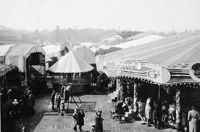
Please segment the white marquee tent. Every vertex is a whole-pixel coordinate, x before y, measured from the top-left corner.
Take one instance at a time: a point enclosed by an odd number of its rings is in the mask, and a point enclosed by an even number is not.
[[[56,73],[78,73],[91,71],[93,68],[93,67],[81,58],[77,56],[71,51],[69,52],[59,60],[52,66],[49,69],[49,71]]]

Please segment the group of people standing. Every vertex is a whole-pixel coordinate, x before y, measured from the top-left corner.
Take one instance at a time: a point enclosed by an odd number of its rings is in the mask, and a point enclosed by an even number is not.
[[[168,123],[166,122],[175,124],[175,104],[168,104],[166,100],[162,101],[152,100],[154,99],[150,98],[151,97],[147,98],[146,103],[141,102],[141,100],[138,101],[138,117],[142,120],[148,125],[146,126],[151,126],[151,124],[156,128],[158,128],[158,130],[161,126],[166,127],[164,126]]]
[[[74,124],[73,130],[76,131],[78,130],[77,127],[79,128],[79,131],[82,131],[82,126],[84,126],[84,120],[85,114],[83,110],[84,109],[75,109],[73,114]],[[96,112],[95,123],[92,127],[92,132],[103,132],[103,124],[102,111],[99,110]]]
[[[67,85],[69,86],[62,86],[60,91],[58,91],[52,90],[51,96],[52,110],[54,111],[58,111],[59,113],[61,109],[63,111],[65,108],[65,103],[69,101],[70,94],[71,84]]]
[[[146,104],[143,103],[139,101],[138,104],[139,107],[138,114],[141,119],[146,122],[147,126],[151,126],[151,124],[153,124],[155,128],[165,127],[165,123],[166,124],[172,123],[175,124],[176,117],[175,119],[175,113],[176,109],[175,108],[175,104],[170,104],[165,100],[162,102],[157,101],[152,99],[153,98],[147,98],[146,103]],[[185,128],[184,127],[183,131],[187,132],[189,126],[189,132],[198,132],[199,126],[197,125],[200,125],[198,122],[200,121],[200,115],[198,111],[195,106],[192,106],[192,110],[188,111],[188,115],[187,119],[188,125],[184,126]]]
[[[166,127],[170,125],[171,126],[177,127],[176,124],[176,104],[174,100],[167,101],[169,100],[165,99],[159,100],[148,97],[145,102],[144,100],[143,102],[140,100],[141,94],[139,98],[138,92],[140,84],[133,83],[135,84],[132,87],[127,81],[126,83],[120,82],[119,85],[117,99],[118,101],[116,106],[114,107],[116,108],[115,112],[119,115],[124,116],[124,115],[127,110],[127,106],[132,106],[134,110],[134,112],[143,122],[143,124],[147,124],[147,126],[153,126],[156,128],[160,129],[160,127]],[[193,106],[192,110],[187,113],[185,113],[189,116],[185,119],[187,123],[184,127],[187,129],[189,128],[189,132],[197,132],[198,126],[199,125],[200,126],[197,122],[200,122],[198,121],[200,118],[199,113]],[[127,104],[126,98],[131,98],[132,102],[128,103],[132,105],[125,105],[123,104]],[[111,111],[111,113],[115,113],[113,112]]]
[[[77,131],[77,126],[78,126],[80,131],[82,131],[82,127],[84,124],[84,120],[85,114],[82,109],[75,109],[74,114],[73,112],[74,124],[73,130],[76,131]]]
[[[69,101],[71,86],[73,85],[69,84],[68,86],[62,86],[60,90],[56,91],[57,90],[52,90],[51,96],[52,110],[60,112],[61,110],[61,115],[64,115],[65,105],[65,103]],[[84,126],[84,120],[85,114],[83,110],[84,109],[75,109],[73,114],[74,124],[73,130],[76,131],[79,129],[79,131],[82,131],[82,126]],[[103,124],[102,111],[98,110],[96,113],[95,121],[95,125],[92,126],[92,131],[95,132],[103,132]]]

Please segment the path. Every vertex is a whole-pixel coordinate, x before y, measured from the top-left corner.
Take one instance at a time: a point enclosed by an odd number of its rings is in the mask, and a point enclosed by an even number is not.
[[[100,109],[103,111],[103,115],[104,121],[103,123],[105,132],[152,132],[175,132],[175,130],[171,129],[158,130],[152,127],[143,126],[140,121],[134,121],[131,123],[120,124],[120,123],[109,118],[109,114],[110,109],[115,105],[109,101],[109,97],[106,95],[83,95],[85,96],[81,96],[81,100],[84,101],[89,101],[96,102],[96,109]],[[73,119],[71,114],[66,114],[65,116],[61,116],[56,114],[52,115],[47,113],[48,114],[44,115],[42,119],[38,125],[35,129],[34,132],[70,132],[72,131],[73,123]],[[96,112],[86,112],[85,123],[83,129],[85,132],[89,132],[92,124],[94,123],[95,113]],[[70,107],[74,107],[72,104]]]

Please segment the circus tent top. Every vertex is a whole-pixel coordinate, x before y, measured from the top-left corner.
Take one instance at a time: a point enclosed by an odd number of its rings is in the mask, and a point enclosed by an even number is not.
[[[69,51],[66,55],[61,58],[52,66],[49,69],[49,71],[56,73],[78,73],[91,71],[93,68],[93,67],[81,58],[77,56],[71,51]]]

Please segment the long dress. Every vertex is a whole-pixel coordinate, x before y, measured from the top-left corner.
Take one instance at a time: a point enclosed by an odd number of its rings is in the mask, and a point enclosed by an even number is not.
[[[95,121],[95,132],[103,132],[103,118],[102,120],[101,116],[96,116]]]
[[[190,110],[188,113],[189,128],[189,132],[198,132],[198,120],[200,117],[199,113],[195,110]]]
[[[150,103],[151,99],[149,97],[146,102],[145,111],[145,117],[146,119],[150,119],[151,117],[151,113],[152,109]]]
[[[82,126],[84,125],[84,120],[85,114],[80,112],[79,111],[77,121],[77,125]]]

